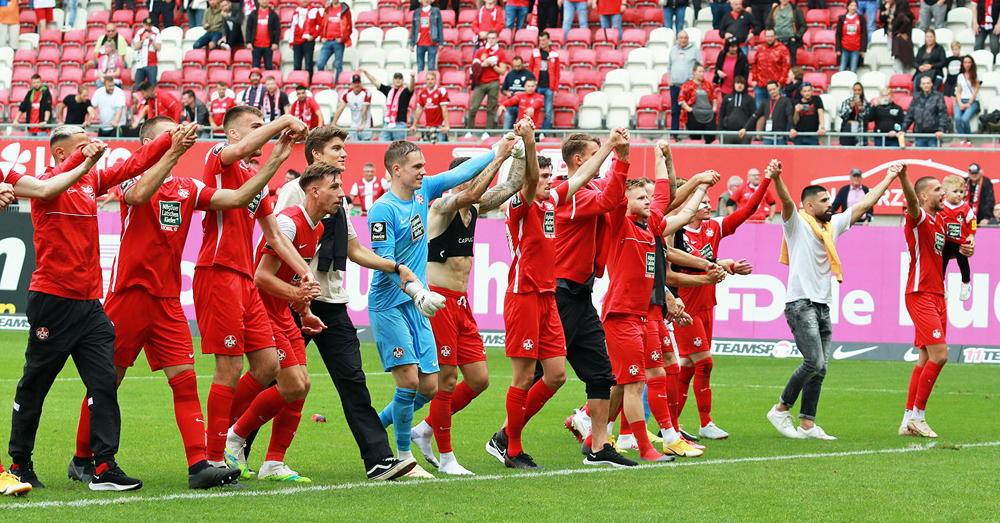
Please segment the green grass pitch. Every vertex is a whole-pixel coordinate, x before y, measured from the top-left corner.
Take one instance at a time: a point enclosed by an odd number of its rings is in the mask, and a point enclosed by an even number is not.
[[[186,463],[172,411],[171,394],[162,373],[152,374],[142,357],[119,390],[123,422],[119,462],[127,472],[144,480],[143,490],[132,494],[97,493],[67,479],[66,468],[75,447],[75,430],[84,389],[70,361],[48,396],[37,440],[35,468],[46,487],[21,498],[0,498],[0,511],[9,521],[425,521],[659,521],[690,522],[747,521],[922,521],[964,522],[997,521],[998,466],[1000,462],[999,368],[951,363],[945,367],[928,407],[928,420],[942,437],[927,449],[928,440],[897,436],[911,364],[867,361],[831,361],[817,421],[839,441],[787,440],[778,435],[764,417],[797,361],[759,358],[718,357],[713,373],[714,413],[717,424],[731,433],[729,440],[708,443],[704,457],[633,470],[609,470],[584,467],[578,445],[561,422],[583,400],[583,385],[570,374],[568,382],[524,430],[525,446],[547,471],[536,474],[509,471],[483,451],[484,443],[502,422],[510,369],[501,349],[488,349],[492,380],[490,388],[454,419],[453,437],[456,456],[477,477],[375,484],[366,482],[358,450],[344,422],[338,396],[314,347],[309,348],[312,387],[297,436],[286,459],[291,467],[314,480],[307,486],[278,485],[251,479],[243,492],[187,490]],[[21,372],[26,332],[0,332],[0,384],[9,403]],[[394,391],[391,376],[382,373],[374,347],[365,344],[363,352],[370,390],[377,410],[386,404]],[[199,354],[197,368],[201,398],[206,401],[213,359]],[[266,425],[249,461],[257,469],[270,433]],[[690,429],[698,426],[693,397],[680,420]],[[326,424],[309,420],[316,412],[327,417]],[[4,409],[0,424],[9,426],[9,410]],[[415,448],[418,461],[428,468]]]

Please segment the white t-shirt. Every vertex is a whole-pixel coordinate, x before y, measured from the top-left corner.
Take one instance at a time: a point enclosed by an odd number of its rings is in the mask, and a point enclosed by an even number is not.
[[[101,129],[106,130],[119,126],[124,120],[125,114],[126,100],[125,95],[122,89],[115,87],[113,92],[109,94],[105,87],[100,87],[94,95],[91,101],[92,105],[96,108],[99,115],[99,123]],[[115,112],[119,109],[122,109],[122,113],[117,122],[113,121]]]
[[[784,237],[787,243],[789,263],[789,275],[785,302],[789,303],[797,300],[806,299],[816,303],[831,304],[832,300],[831,280],[834,276],[824,243],[815,233],[808,222],[796,211],[791,218],[783,223]],[[835,243],[840,235],[850,229],[852,210],[849,206],[844,212],[833,215],[831,222],[833,229],[833,239]]]
[[[346,104],[351,112],[351,130],[356,129],[363,124],[363,110],[365,106],[370,106],[371,100],[371,93],[365,89],[357,93],[352,90],[345,91],[341,98],[341,102]],[[372,114],[369,108],[368,118],[364,123],[366,130],[370,130],[373,125]]]

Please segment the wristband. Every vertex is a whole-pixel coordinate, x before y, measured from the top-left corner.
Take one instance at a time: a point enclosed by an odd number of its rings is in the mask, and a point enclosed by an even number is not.
[[[394,266],[393,272],[397,274],[399,274],[399,268],[402,264],[400,262],[396,262]]]

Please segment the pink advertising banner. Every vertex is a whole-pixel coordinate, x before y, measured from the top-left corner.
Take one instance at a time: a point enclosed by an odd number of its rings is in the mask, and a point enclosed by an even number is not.
[[[844,266],[844,284],[834,284],[835,302],[831,309],[835,341],[844,342],[883,343],[912,343],[913,327],[901,299],[907,273],[907,258],[903,230],[899,227],[866,227],[858,226],[842,236],[837,247]],[[782,227],[774,224],[746,224],[734,235],[723,240],[720,249],[722,258],[745,258],[755,266],[753,275],[729,277],[717,287],[718,306],[715,312],[715,337],[721,339],[760,340],[787,340],[791,338],[783,313],[787,267],[778,263]],[[960,278],[954,263],[947,280],[951,293],[948,300],[949,321],[947,342],[958,345],[997,345],[990,333],[1000,332],[1000,268],[993,262],[1000,258],[1000,229],[981,229],[977,235],[977,254],[971,259],[973,292],[970,301],[958,301]],[[480,328],[486,331],[503,331],[503,300],[511,258],[503,221],[484,219],[478,224],[473,268],[469,286],[470,301]],[[356,325],[368,325],[367,298],[371,272],[349,262],[344,284],[352,297],[349,310]],[[182,303],[189,319],[195,319],[191,289],[191,280],[201,240],[201,216],[199,212],[194,218],[182,262]],[[117,248],[121,225],[118,213],[101,212],[100,217],[102,265],[107,283]],[[594,296],[598,308],[607,286],[605,279],[597,282]],[[368,230],[364,217],[355,217],[355,227],[359,232]],[[362,243],[368,244],[367,235],[362,234]]]

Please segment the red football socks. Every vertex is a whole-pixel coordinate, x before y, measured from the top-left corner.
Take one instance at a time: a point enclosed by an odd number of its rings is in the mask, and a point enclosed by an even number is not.
[[[88,398],[85,396],[83,400],[77,434],[76,445],[76,451],[75,456],[82,458],[92,458],[93,454],[90,445],[90,411],[88,403]]]
[[[233,427],[233,432],[238,436],[245,439],[250,433],[259,428],[272,419],[288,404],[278,391],[277,387],[270,387],[256,397],[250,405],[246,412],[242,415]]]
[[[678,420],[679,413],[678,406],[678,398],[679,394],[678,385],[678,380],[680,371],[678,364],[675,363],[665,367],[666,377],[666,389],[667,399],[674,430],[680,431]]]
[[[667,378],[664,376],[648,379],[646,382],[647,392],[647,399],[650,410],[657,422],[660,428],[664,429],[673,428],[673,423],[668,403],[667,390]]]
[[[453,415],[463,409],[474,399],[481,393],[474,390],[464,380],[456,386],[455,390],[452,394],[451,403],[451,414]]]
[[[623,410],[619,410],[621,417],[620,429],[619,434],[624,435],[632,434],[632,428],[629,420],[625,414]]]
[[[695,373],[695,367],[680,366],[678,382],[678,399],[677,416],[682,412],[688,398],[688,393],[692,379]]]
[[[916,409],[924,410],[928,399],[931,393],[937,378],[943,366],[928,360],[925,365],[921,373],[919,383],[916,394],[914,405]]]
[[[911,377],[909,384],[906,408],[908,410],[913,410],[916,399],[917,392],[920,381],[920,377],[924,367],[922,367],[915,365]]]
[[[521,433],[524,425],[525,409],[525,405],[527,400],[528,392],[512,386],[509,387],[506,399],[506,407],[508,419],[507,433],[508,437],[508,456],[515,456],[519,454],[523,451],[521,443]]]
[[[712,421],[711,415],[712,401],[712,393],[710,385],[710,377],[713,366],[713,359],[710,357],[698,361],[695,365],[694,386],[694,393],[695,395],[702,428]]]
[[[657,459],[662,455],[654,449],[648,437],[646,430],[646,424],[644,420],[633,422],[630,425],[632,432],[638,444],[640,454],[643,458],[651,461]]]
[[[173,392],[175,418],[184,444],[189,467],[206,459],[205,435],[205,426],[200,402],[197,389],[197,379],[194,370],[187,370],[169,379],[168,382]]]
[[[206,449],[207,459],[211,461],[223,461],[226,436],[231,425],[229,415],[232,407],[235,390],[230,387],[212,382],[207,401],[208,426],[206,432]]]
[[[273,418],[272,431],[270,442],[265,458],[266,461],[272,461],[283,462],[286,452],[292,441],[302,416],[302,411],[304,403],[304,399],[299,399],[285,405]]]
[[[234,425],[247,409],[251,403],[266,387],[261,384],[247,372],[241,378],[236,389],[229,415],[229,426]]]
[[[528,392],[525,406],[524,425],[536,414],[538,413],[547,401],[553,397],[556,392],[547,386],[543,380],[538,380],[531,388]]]
[[[437,445],[440,453],[452,452],[451,440],[452,410],[453,393],[443,390],[439,390],[435,397],[431,400],[429,410],[429,415],[426,420],[432,428]]]

